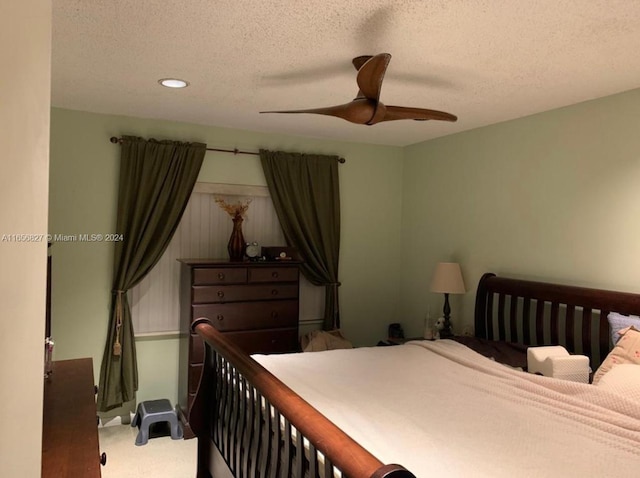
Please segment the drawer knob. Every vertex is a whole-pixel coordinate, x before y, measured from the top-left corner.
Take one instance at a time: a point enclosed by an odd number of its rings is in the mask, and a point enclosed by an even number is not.
[[[220,272],[219,274],[218,272],[218,279],[220,280],[224,280],[225,278],[225,277],[224,273]]]
[[[222,321],[224,320],[224,316],[222,314],[218,314],[217,317],[218,321]]]
[[[278,276],[279,276],[277,271],[273,271],[275,272],[272,272],[272,277],[274,278],[278,278]]]
[[[271,344],[274,344],[278,341],[276,339],[272,339],[271,342]]]
[[[274,289],[271,291],[271,295],[274,296],[278,295],[278,290]]]
[[[105,452],[103,452],[100,456],[100,464],[103,466],[105,466],[107,462],[107,456]]]
[[[272,311],[271,316],[274,319],[278,317],[278,313],[276,311]]]
[[[224,298],[224,292],[222,291],[218,291],[217,294],[219,298]]]

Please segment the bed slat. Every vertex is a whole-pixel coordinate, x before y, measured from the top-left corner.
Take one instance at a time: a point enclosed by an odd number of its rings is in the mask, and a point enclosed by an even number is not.
[[[271,443],[271,465],[269,468],[269,478],[279,478],[281,471],[282,461],[283,461],[281,452],[282,450],[281,444],[283,441],[282,433],[280,425],[282,417],[278,409],[274,407],[273,428],[273,435]]]
[[[267,470],[269,469],[270,463],[271,447],[268,445],[270,441],[272,433],[273,433],[271,413],[272,409],[271,404],[265,399],[262,415],[260,432],[261,434],[260,446],[261,452],[259,460],[258,476],[263,477],[267,477]]]
[[[581,328],[582,332],[582,353],[590,357],[593,355],[592,350],[592,309],[588,308],[583,308]]]
[[[247,425],[249,408],[245,377],[239,376],[239,387],[234,387],[239,399],[234,400],[234,404],[238,404],[238,420],[236,424],[232,449],[235,450],[235,457],[234,455],[236,476],[239,478],[246,478],[246,469],[244,460],[246,457],[245,449],[246,450],[245,434]]]
[[[320,478],[319,474],[318,463],[318,458],[317,451],[313,445],[314,444],[309,444],[309,451],[308,474],[308,478]]]
[[[218,446],[221,441],[222,433],[222,427],[223,423],[219,416],[222,416],[221,410],[221,406],[222,387],[216,385],[215,390],[215,400],[216,412],[213,417],[213,441]],[[215,379],[217,384],[219,384],[221,380],[222,368],[222,357],[216,354],[215,361]]]
[[[531,301],[529,297],[525,297],[523,301],[523,343],[527,344],[531,343],[530,338],[530,329],[531,325],[530,318],[530,307]]]
[[[259,457],[261,448],[261,443],[263,423],[262,401],[262,397],[257,390],[253,389],[255,396],[253,403],[253,410],[254,419],[251,439],[250,458],[250,469],[249,476],[256,477],[258,472]]]
[[[551,343],[556,344],[560,344],[560,329],[559,308],[560,304],[556,301],[551,302],[550,325],[550,331]],[[544,344],[544,341],[540,342]]]
[[[518,342],[517,325],[517,310],[518,296],[511,296],[510,305],[510,320],[509,335],[507,339],[510,342]]]
[[[231,415],[231,404],[232,388],[227,377],[231,372],[229,364],[225,360],[223,372],[223,376],[221,379],[223,386],[223,411],[222,416],[224,417],[223,421],[224,425],[223,432],[222,447],[221,451],[228,463],[230,459],[230,430],[229,426]]]
[[[499,295],[498,304],[498,340],[502,341],[506,341],[505,326],[505,297],[504,293]]]
[[[325,455],[324,460],[324,477],[333,477],[333,472],[334,468],[332,463],[330,459],[328,459]]]
[[[246,397],[242,392],[244,385],[241,377],[235,367],[229,364],[230,370],[230,374],[232,382],[230,388],[232,391],[229,404],[230,416],[229,429],[227,433],[229,454],[230,458],[233,462],[233,470],[239,472],[241,465],[241,453],[238,444],[241,443],[241,433],[244,426],[246,407]]]
[[[544,309],[545,303],[541,300],[536,300],[536,308],[535,327],[536,337],[535,344],[544,344]]]
[[[242,445],[239,447],[242,451],[241,456],[242,477],[246,478],[250,478],[249,469],[250,465],[249,461],[251,446],[251,440],[253,433],[253,387],[247,384],[246,380],[243,376],[243,395],[245,398],[245,418],[240,436]]]
[[[305,457],[304,438],[301,433],[296,433],[296,444],[295,451],[296,449],[295,460],[295,469],[296,471],[294,476],[299,477],[305,477]]]
[[[292,440],[292,428],[290,422],[284,417],[284,444],[282,456],[282,461],[281,478],[288,478],[292,476],[292,466],[294,458],[291,444]]]
[[[494,298],[493,294],[488,294],[487,301],[487,308],[485,312],[486,316],[483,322],[483,326],[489,340],[494,340],[493,327],[493,306]]]
[[[568,350],[576,351],[575,338],[574,332],[575,318],[575,305],[567,305],[566,309],[565,322],[565,332],[566,346]]]
[[[610,341],[609,328],[608,324],[607,317],[610,312],[609,310],[601,310],[599,323],[598,330],[598,338],[597,342],[599,346],[598,352],[599,356],[599,362],[603,362],[607,353],[610,348]]]

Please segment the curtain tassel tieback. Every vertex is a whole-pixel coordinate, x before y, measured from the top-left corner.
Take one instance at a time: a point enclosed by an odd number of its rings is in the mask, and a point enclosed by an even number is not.
[[[327,283],[326,286],[332,287],[334,292],[333,297],[333,319],[332,317],[333,324],[332,324],[334,331],[340,328],[339,300],[338,295],[338,289],[341,285],[341,282],[335,282],[333,283]]]
[[[116,296],[116,324],[115,339],[113,347],[113,356],[120,356],[122,352],[122,349],[120,341],[120,337],[122,322],[122,296],[127,292],[123,290],[115,290]]]

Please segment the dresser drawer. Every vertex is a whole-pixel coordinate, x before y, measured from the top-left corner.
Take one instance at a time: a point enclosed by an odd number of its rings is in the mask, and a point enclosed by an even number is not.
[[[265,330],[257,331],[231,332],[225,335],[239,346],[244,351],[249,354],[260,353],[285,353],[298,351],[298,333],[297,328],[289,328],[287,329]]]
[[[193,268],[193,285],[200,285],[223,284],[246,283],[247,281],[247,269],[243,267],[235,268]]]
[[[249,283],[268,282],[298,282],[299,272],[298,267],[250,267],[248,271],[248,279]]]
[[[280,284],[276,283],[267,285],[237,285],[197,286],[193,286],[193,303],[217,303],[247,301],[258,301],[274,299],[298,299],[298,284]]]
[[[283,301],[270,301],[222,304],[204,304],[192,306],[192,320],[202,317],[209,318],[217,329],[224,332],[237,330],[260,329],[297,326],[298,318],[298,300],[285,300]]]

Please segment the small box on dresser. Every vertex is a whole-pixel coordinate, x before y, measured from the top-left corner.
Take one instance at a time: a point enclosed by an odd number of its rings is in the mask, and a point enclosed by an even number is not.
[[[237,344],[247,353],[282,353],[298,351],[299,289],[299,261],[273,262],[230,262],[222,260],[188,259],[179,259],[181,264],[180,295],[180,319],[179,382],[178,388],[180,417],[183,423],[185,439],[193,437],[189,422],[190,411],[200,378],[204,356],[204,344],[200,337],[191,333],[191,323],[202,316],[210,319],[214,326]]]

